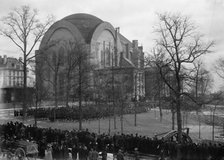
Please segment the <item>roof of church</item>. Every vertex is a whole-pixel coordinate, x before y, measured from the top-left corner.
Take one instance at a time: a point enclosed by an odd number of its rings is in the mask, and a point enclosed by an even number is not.
[[[99,24],[103,23],[104,22],[100,19],[92,15],[83,13],[79,13],[77,14],[73,14],[66,17],[61,20],[65,20],[71,23],[77,27],[80,32],[87,43],[89,43],[91,41],[92,35],[94,31]]]
[[[132,61],[131,61],[123,56],[122,57],[120,63],[121,67],[129,67],[134,68],[135,66]]]
[[[118,33],[121,43],[125,44],[129,43],[129,45],[132,45],[132,42],[130,41],[120,33]]]

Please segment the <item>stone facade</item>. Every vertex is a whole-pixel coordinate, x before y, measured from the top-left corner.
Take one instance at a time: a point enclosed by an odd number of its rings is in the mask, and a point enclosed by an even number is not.
[[[105,79],[113,75],[115,80],[123,81],[125,76],[128,79],[127,84],[125,84],[128,89],[125,94],[128,99],[135,97],[139,100],[139,97],[144,97],[145,93],[144,63],[144,58],[143,47],[138,45],[138,41],[136,40],[130,41],[121,34],[118,29],[115,29],[111,24],[100,19],[94,16],[87,14],[73,14],[62,19],[53,24],[46,33],[41,42],[38,53],[48,54],[43,51],[51,42],[64,40],[69,41],[74,43],[84,44],[89,56],[89,64],[94,66],[94,71],[88,75],[92,76],[91,81],[90,79],[91,86],[94,86],[94,80],[97,76],[94,75],[96,72],[105,73],[103,77]],[[55,46],[54,54],[61,54],[59,49]],[[51,74],[49,71],[49,77]],[[44,85],[50,85],[47,83]],[[121,84],[123,82],[118,82]]]
[[[18,59],[10,57],[7,57],[5,54],[4,57],[1,57],[0,55],[0,86],[1,88],[12,87],[19,87],[23,86],[23,67],[21,63],[20,63]]]
[[[0,56],[0,101],[2,102],[21,101],[22,101],[23,83],[24,79],[23,66],[21,62],[17,59],[12,57],[7,57],[6,55],[2,56],[4,57]],[[32,71],[28,69],[27,78],[27,86],[28,88],[32,88],[34,85],[34,83],[35,77],[32,77]]]

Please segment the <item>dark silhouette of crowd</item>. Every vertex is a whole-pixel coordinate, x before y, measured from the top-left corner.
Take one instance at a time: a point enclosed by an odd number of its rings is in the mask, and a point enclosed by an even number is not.
[[[138,157],[137,154],[154,155],[158,155],[162,158],[169,157],[170,159],[191,160],[207,160],[210,156],[210,159],[219,160],[224,156],[224,145],[220,143],[219,145],[210,143],[211,144],[202,143],[198,144],[194,143],[187,143],[179,144],[175,142],[166,142],[162,139],[158,139],[155,137],[152,138],[135,134],[122,134],[118,133],[113,135],[92,133],[86,129],[81,131],[75,130],[74,129],[70,131],[50,128],[40,128],[30,125],[27,126],[20,122],[9,122],[0,126],[1,135],[4,140],[11,141],[21,140],[22,139],[36,142],[38,145],[39,157],[41,158],[45,157],[45,151],[50,145],[52,149],[52,155],[53,159],[59,160],[64,159],[68,159],[69,155],[72,155],[72,159],[76,159],[78,154],[80,160],[87,160],[88,156],[92,155],[93,159],[97,157],[96,153],[102,152],[102,159],[106,157],[106,153],[112,153],[120,156],[120,152],[125,153],[132,154],[136,157]]]
[[[54,117],[54,111],[56,115],[55,119],[56,118],[58,120],[70,120],[68,121],[78,120],[79,118],[79,109],[77,106],[71,107],[67,106],[69,107],[48,108],[44,108],[32,109],[33,108],[28,109],[27,114],[27,116],[36,116],[36,118],[41,118],[48,119],[52,120]],[[82,110],[82,116],[83,120],[87,120],[91,119],[102,118],[107,117],[112,115],[113,113],[110,109],[109,111],[110,108],[104,106],[104,104],[98,104],[98,108],[95,107],[95,105],[91,105],[83,106]],[[123,110],[123,114],[132,114],[135,112],[134,111],[130,106],[126,106]],[[23,116],[23,110],[15,110],[14,113],[14,117]],[[138,113],[146,112],[148,108],[144,107],[137,107],[139,108],[135,111]],[[115,108],[115,113],[118,114],[120,113],[121,109],[118,107]]]

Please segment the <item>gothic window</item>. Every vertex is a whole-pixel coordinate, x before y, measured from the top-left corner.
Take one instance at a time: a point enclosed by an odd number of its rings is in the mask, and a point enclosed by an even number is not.
[[[101,53],[99,52],[100,50],[100,44],[101,43],[97,42],[95,48],[95,59],[98,65],[99,63],[99,56],[101,56]]]
[[[65,54],[65,51],[63,47],[60,47],[58,56],[58,60],[61,62],[58,62],[62,65],[64,65],[65,57],[64,58]]]
[[[125,56],[128,60],[129,58],[129,45],[128,44],[124,45],[126,46],[126,54]]]
[[[104,52],[105,51],[101,50],[101,66],[104,66]]]
[[[104,30],[99,36],[97,40],[97,43],[96,44],[100,43],[99,52],[100,55],[99,55],[101,67],[108,67],[112,65],[112,52],[114,44],[114,38],[111,32],[107,30]]]
[[[109,48],[106,48],[105,53],[106,66],[110,66],[110,52]]]

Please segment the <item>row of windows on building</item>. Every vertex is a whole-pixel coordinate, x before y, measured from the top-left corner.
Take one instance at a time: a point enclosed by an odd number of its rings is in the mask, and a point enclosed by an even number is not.
[[[1,78],[0,80],[0,84],[2,84],[2,86],[0,86],[0,87],[4,88],[5,87],[12,87],[16,86],[20,87],[23,86],[23,78],[21,77],[4,77],[6,78]]]
[[[1,71],[0,72],[0,82],[1,86],[0,87],[2,88],[6,87],[21,86],[23,85],[23,71],[19,70],[3,70]]]
[[[24,74],[22,70],[2,70],[4,71],[0,71],[0,77],[3,76],[3,77],[12,76],[19,76],[23,77],[23,73]]]

